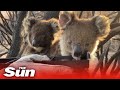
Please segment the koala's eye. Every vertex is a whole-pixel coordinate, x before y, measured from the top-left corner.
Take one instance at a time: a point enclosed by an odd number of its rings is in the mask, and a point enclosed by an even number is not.
[[[68,44],[71,44],[72,42],[73,41],[68,41]]]
[[[52,25],[52,27],[57,28],[58,28],[58,27],[57,23],[53,22]]]
[[[57,25],[56,28],[59,28]]]
[[[86,43],[85,46],[89,46],[89,43]]]

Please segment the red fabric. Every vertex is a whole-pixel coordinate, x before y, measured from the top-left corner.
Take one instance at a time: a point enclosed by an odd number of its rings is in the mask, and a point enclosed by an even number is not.
[[[7,66],[3,65],[5,64],[0,65],[2,67],[4,66],[5,68],[1,69],[0,72],[0,79],[92,79],[90,78],[95,79],[105,79],[103,78],[108,79],[106,78],[116,79],[113,77],[112,76],[102,77],[101,78],[96,76],[97,77],[90,77],[86,70],[81,70],[83,69],[73,67],[71,66],[72,67],[61,65],[53,65],[47,64],[37,63],[29,62],[25,62],[23,63],[14,63],[8,66],[8,67],[13,67],[17,69],[21,66],[23,66],[27,68],[28,69],[35,69],[36,72],[34,77],[30,78],[32,77],[14,77],[16,76],[12,77],[5,77],[3,74],[5,73],[5,69]],[[118,78],[116,78],[117,79],[120,78],[119,76]]]
[[[78,69],[78,72],[76,68],[76,70],[73,68],[68,66],[60,65],[53,65],[47,64],[37,63],[29,62],[25,62],[23,63],[14,63],[8,66],[9,67],[13,67],[17,69],[22,66],[26,67],[28,69],[35,69],[36,72],[35,75],[34,79],[65,79],[69,78],[68,79],[82,78],[84,77],[80,77],[83,75],[81,71],[80,73]],[[5,79],[3,78],[11,79],[9,78],[8,78],[3,75],[5,73],[5,69],[4,67],[1,71],[0,69],[0,78],[1,78]],[[13,78],[17,79],[16,78],[17,77],[11,77]],[[21,78],[17,78],[18,79],[19,79]]]

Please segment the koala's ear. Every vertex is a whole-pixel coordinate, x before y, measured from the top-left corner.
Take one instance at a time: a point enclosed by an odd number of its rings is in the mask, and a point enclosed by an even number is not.
[[[97,26],[99,36],[105,36],[109,34],[110,30],[110,22],[108,17],[101,15],[95,17],[93,18],[96,28]]]
[[[56,32],[59,30],[58,22],[58,19],[53,18],[49,20],[49,22],[55,33]]]
[[[39,21],[34,18],[30,18],[28,20],[30,28],[31,27],[36,23]]]
[[[71,11],[60,11],[59,16],[59,25],[61,29],[65,29],[68,24],[71,24],[69,23],[73,20],[72,19],[74,13]]]

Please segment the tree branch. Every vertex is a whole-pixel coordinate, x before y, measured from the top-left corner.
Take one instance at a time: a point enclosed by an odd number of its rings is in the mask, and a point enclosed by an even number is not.
[[[22,22],[27,13],[27,11],[19,11],[18,17],[16,23],[13,35],[12,40],[12,44],[8,53],[7,58],[12,57],[16,57],[18,55],[20,48],[21,39],[20,35]]]
[[[120,50],[116,52],[110,59],[103,70],[103,71],[105,74],[111,64],[114,60],[116,58],[120,55]]]
[[[113,23],[110,25],[111,29],[118,27],[119,25],[120,27],[120,23]]]
[[[100,48],[109,40],[114,36],[120,34],[120,26],[118,27],[117,27],[111,30],[110,34],[106,37],[104,41],[100,42],[99,46],[97,47]]]

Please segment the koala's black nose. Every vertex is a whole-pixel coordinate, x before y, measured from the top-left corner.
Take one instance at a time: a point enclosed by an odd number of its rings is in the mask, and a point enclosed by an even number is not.
[[[80,45],[76,45],[74,49],[74,56],[76,57],[80,57],[82,53],[82,51],[80,47]]]
[[[77,57],[81,56],[82,53],[80,52],[74,52],[74,56]]]

